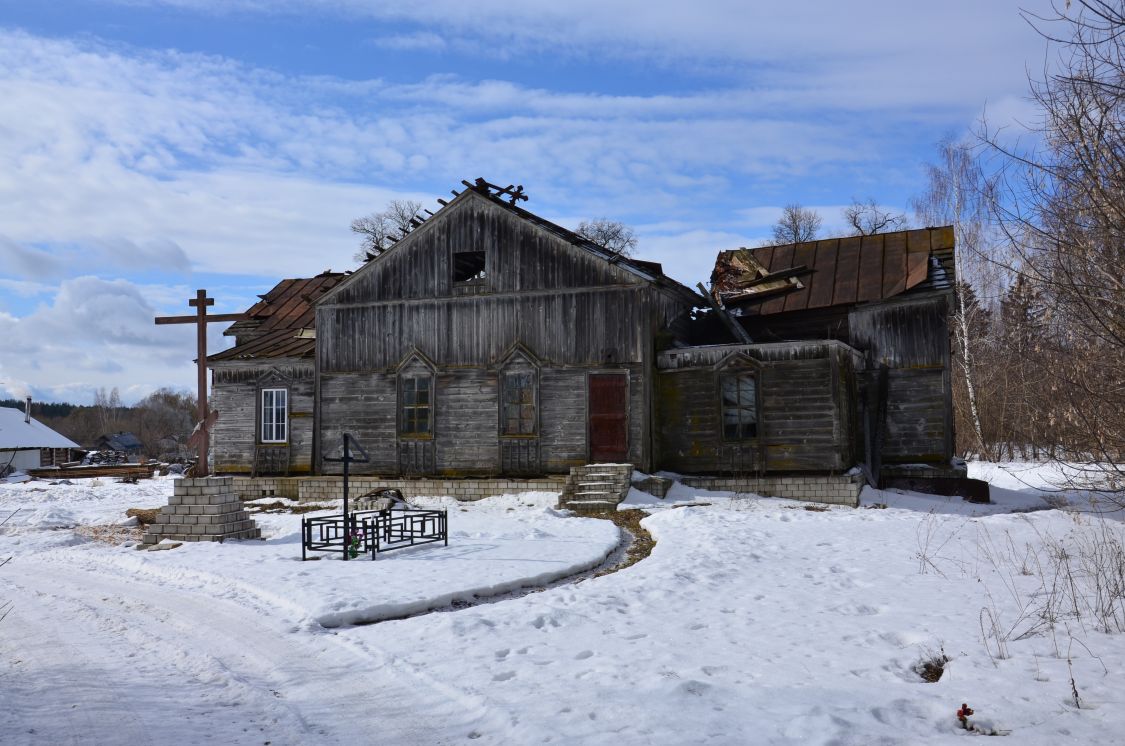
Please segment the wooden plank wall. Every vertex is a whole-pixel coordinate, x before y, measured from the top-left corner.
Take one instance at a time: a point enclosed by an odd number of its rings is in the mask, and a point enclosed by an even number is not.
[[[454,251],[484,251],[486,255],[486,288],[491,293],[523,292],[624,284],[638,285],[644,281],[623,268],[612,265],[492,203],[487,199],[469,191],[378,258],[361,269],[327,300],[334,304],[363,303],[377,298],[382,301],[442,297],[453,295],[451,257]]]
[[[953,433],[949,330],[948,326],[949,296],[943,293],[935,296],[854,309],[849,318],[850,331],[854,346],[868,351],[873,360],[888,367],[888,396],[882,461],[893,463],[928,462],[946,462],[952,457]]]
[[[212,433],[212,451],[215,474],[252,473],[254,453],[258,435],[258,399],[261,388],[284,387],[289,388],[290,474],[310,474],[313,468],[314,398],[314,376],[312,362],[290,362],[271,364],[240,364],[236,367],[214,367],[212,387],[209,402],[212,409],[220,412]]]
[[[951,454],[946,454],[945,385],[945,371],[939,368],[921,369],[890,370],[888,376],[888,398],[886,430],[882,461],[891,463],[932,462],[947,462]]]
[[[854,354],[841,345],[823,344],[728,346],[671,351],[661,355],[656,387],[657,460],[662,468],[688,473],[838,471],[850,468],[856,435],[854,418],[839,398],[850,393],[849,377],[854,378]],[[760,362],[759,377],[760,394],[759,439],[733,443],[722,439],[719,373],[713,366],[736,350],[744,350]],[[834,383],[833,375],[843,378]]]
[[[429,474],[450,477],[506,474],[499,432],[498,370],[462,367],[439,370],[435,377],[434,419],[435,431],[433,440],[399,440],[397,433],[397,379],[394,373],[338,373],[321,375],[322,439],[327,452],[337,449],[343,432],[351,432],[372,458],[369,464],[354,464],[352,470],[358,474],[393,475],[403,473]],[[570,467],[587,463],[586,368],[543,368],[539,370],[540,432],[535,449],[541,462],[540,473],[567,473]],[[641,365],[620,367],[629,374],[630,420],[630,458],[634,463],[648,467],[644,420],[639,413],[644,411]],[[324,463],[321,468],[325,474],[340,474],[339,464]],[[512,473],[527,472],[525,463],[516,463]],[[507,458],[526,459],[528,443],[521,443],[525,453]]]
[[[649,339],[649,291],[643,287],[625,287],[556,294],[458,297],[401,303],[317,309],[317,344],[322,373],[387,369],[400,363],[414,346],[441,366],[494,364],[518,341],[545,362],[570,365],[641,362]]]

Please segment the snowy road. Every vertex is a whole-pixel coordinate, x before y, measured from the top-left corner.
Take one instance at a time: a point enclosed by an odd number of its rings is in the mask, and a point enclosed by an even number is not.
[[[451,727],[467,733],[488,716],[480,702],[414,672],[381,649],[360,648],[347,637],[326,631],[317,634],[281,629],[277,622],[243,606],[201,594],[49,564],[28,578],[7,584],[20,604],[6,622],[2,656],[8,665],[2,682],[8,704],[0,718],[0,731],[12,736],[20,723],[37,723],[24,741],[43,743],[84,743],[111,724],[113,742],[134,743],[180,741],[226,743],[441,743]]]

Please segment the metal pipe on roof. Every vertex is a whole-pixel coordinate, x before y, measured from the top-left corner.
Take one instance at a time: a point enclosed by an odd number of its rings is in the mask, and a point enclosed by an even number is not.
[[[25,423],[30,424],[31,420],[31,410],[32,398],[29,394],[25,400]]]

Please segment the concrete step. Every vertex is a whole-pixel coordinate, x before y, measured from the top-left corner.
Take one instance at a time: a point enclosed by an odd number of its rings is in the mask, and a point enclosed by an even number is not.
[[[572,501],[563,506],[577,513],[597,513],[612,512],[617,509],[617,505],[616,501],[586,500],[582,501]]]

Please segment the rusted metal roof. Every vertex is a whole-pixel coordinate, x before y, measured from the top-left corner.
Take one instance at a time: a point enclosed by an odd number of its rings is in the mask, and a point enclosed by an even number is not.
[[[811,242],[720,252],[712,276],[712,291],[726,306],[739,308],[744,313],[763,315],[887,299],[927,283],[934,288],[947,287],[952,281],[953,227],[945,226],[862,236],[828,239]]]
[[[246,312],[248,319],[234,323],[224,331],[225,335],[238,337],[241,342],[234,347],[208,357],[208,361],[244,360],[264,358],[295,357],[312,357],[315,349],[315,339],[298,336],[302,329],[314,327],[315,321],[314,301],[344,279],[346,275],[329,271],[311,278],[294,278],[282,280]]]

